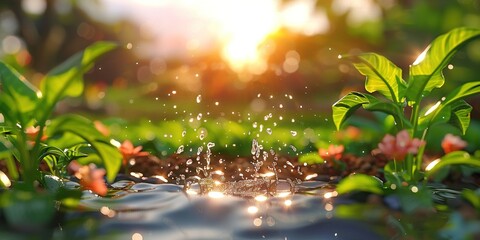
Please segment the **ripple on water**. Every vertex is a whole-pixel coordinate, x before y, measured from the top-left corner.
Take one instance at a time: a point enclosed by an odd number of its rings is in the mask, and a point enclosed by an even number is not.
[[[121,239],[132,239],[133,234],[140,234],[143,240],[148,239],[295,239],[334,239],[334,233],[341,239],[382,239],[367,226],[359,222],[334,218],[334,212],[335,200],[322,198],[324,194],[330,190],[325,182],[307,182],[296,185],[296,189],[310,189],[307,194],[291,194],[289,181],[281,181],[276,185],[277,190],[274,196],[264,192],[260,193],[260,197],[247,196],[242,197],[226,195],[215,198],[198,194],[192,195],[182,191],[183,186],[171,184],[159,184],[139,183],[131,185],[129,189],[121,189],[121,195],[115,195],[111,198],[91,198],[83,199],[81,203],[88,209],[98,210],[105,206],[114,211],[114,215],[97,218],[96,231],[91,233],[90,237],[111,237]],[[119,187],[128,187],[129,183],[121,182],[112,185]],[[192,190],[199,190],[196,186],[192,184]],[[356,234],[350,234],[355,229]]]

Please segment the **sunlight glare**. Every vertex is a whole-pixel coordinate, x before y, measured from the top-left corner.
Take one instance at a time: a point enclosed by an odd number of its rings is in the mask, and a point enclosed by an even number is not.
[[[276,20],[277,8],[277,2],[272,0],[266,1],[257,1],[249,0],[245,1],[229,2],[231,1],[211,2],[218,6],[210,9],[219,10],[219,13],[212,12],[212,14],[218,14],[217,20],[222,30],[221,40],[224,45],[222,52],[222,56],[229,62],[230,66],[233,70],[238,72],[247,70],[255,74],[261,74],[266,70],[267,66],[265,61],[266,53],[261,50],[261,44],[265,41],[267,36],[277,30],[279,26]],[[219,4],[223,7],[218,7]]]
[[[413,63],[412,65],[414,66],[417,65],[425,59],[428,49],[429,51],[430,46],[428,46],[417,58]]]
[[[425,167],[425,171],[427,171],[427,172],[434,168],[440,161],[440,159],[437,159],[428,164],[426,168]]]

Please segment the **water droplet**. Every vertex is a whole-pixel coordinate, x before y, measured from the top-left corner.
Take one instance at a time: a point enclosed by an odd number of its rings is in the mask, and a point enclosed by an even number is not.
[[[183,132],[182,130],[182,137],[185,137],[186,133],[185,129]]]
[[[295,147],[292,145],[290,145],[290,147],[295,153],[297,151],[296,147]]]
[[[200,96],[199,94],[196,98],[196,102],[199,103],[201,102],[202,98],[201,94]]]
[[[192,159],[188,159],[186,162],[186,165],[190,165],[194,162],[193,161]]]
[[[219,106],[219,102],[218,101],[214,103],[216,104],[214,105]]]
[[[272,133],[272,129],[271,128],[267,128],[266,131],[270,136]]]
[[[181,154],[184,150],[184,146],[182,145],[181,144],[177,150],[177,154]]]
[[[215,146],[215,143],[211,142],[210,141],[207,145],[208,150],[209,149]]]
[[[203,133],[202,132],[199,136],[199,139],[202,140],[205,138],[205,134]]]
[[[197,116],[197,120],[201,120],[203,115],[201,114],[203,113],[199,113]]]
[[[296,136],[297,134],[297,132],[295,131],[290,131],[290,132],[292,136]]]

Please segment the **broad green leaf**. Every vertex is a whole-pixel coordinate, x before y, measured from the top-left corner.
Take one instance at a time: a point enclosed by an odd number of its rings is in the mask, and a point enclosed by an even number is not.
[[[298,161],[301,163],[313,164],[322,163],[324,162],[324,158],[323,160],[319,155],[318,152],[310,152],[312,153],[308,153],[300,155]]]
[[[462,197],[469,201],[479,212],[480,210],[480,190],[477,189],[476,191],[470,189],[466,189],[462,191]]]
[[[373,53],[366,53],[354,56],[354,66],[361,74],[366,76],[365,89],[371,93],[378,91],[379,92],[392,101],[397,103],[403,101],[404,93],[405,95],[406,84],[402,77],[402,70],[386,58],[380,55]]]
[[[470,124],[470,114],[473,108],[473,107],[466,102],[462,100],[460,100],[452,103],[452,114],[449,123],[458,128],[462,133],[463,134],[465,134]]]
[[[34,229],[44,229],[51,224],[56,212],[53,195],[47,192],[28,191],[24,191],[17,189],[3,192],[0,196],[3,200],[3,204],[2,208],[4,217],[10,226]]]
[[[468,42],[480,36],[480,30],[471,28],[461,27],[463,28],[457,28],[447,33],[436,38],[419,56],[410,68],[410,77],[407,89],[407,97],[410,104],[412,103],[419,102],[423,95],[425,95],[430,92],[433,88],[440,88],[444,83],[444,79],[442,71],[457,51],[457,50]]]
[[[23,126],[28,120],[27,113],[32,112],[36,105],[41,94],[39,91],[14,69],[10,66],[0,61],[0,113],[2,113],[7,123],[14,124],[20,123]]]
[[[400,187],[390,193],[399,200],[402,210],[407,213],[412,213],[422,209],[431,209],[433,206],[433,201],[432,194],[431,190],[426,187],[422,185],[418,185],[414,186]],[[415,189],[417,190],[412,190]]]
[[[351,114],[361,106],[366,103],[370,103],[369,99],[362,93],[356,92],[351,92],[346,95],[335,103],[333,104],[332,109],[332,117],[337,130],[341,128],[340,127],[347,118],[351,116]]]
[[[451,165],[469,165],[475,167],[480,168],[480,159],[473,157],[469,154],[467,152],[461,151],[456,151],[448,154],[442,157],[439,162],[428,171],[427,170],[426,176],[429,177],[433,175],[438,171],[444,167]]]
[[[96,130],[92,122],[87,119],[77,115],[64,115],[53,120],[52,123],[49,127],[49,129],[53,129],[51,133],[53,135],[64,132],[68,132],[78,136],[86,141],[102,161],[106,169],[108,181],[112,182],[115,178],[121,165],[121,161],[122,157],[118,149],[109,143],[109,140]]]
[[[451,107],[451,112],[455,115],[456,121],[460,121],[458,127],[463,131],[468,127],[469,123],[469,114],[471,110],[466,103],[462,103],[464,98],[480,93],[480,81],[475,82],[470,82],[466,83],[455,89],[440,101],[436,104],[426,111],[425,115],[420,118],[419,121],[423,126],[428,127],[437,122],[441,122],[445,116],[450,116],[448,112],[447,114],[444,108]],[[450,119],[446,119],[447,121]]]
[[[68,59],[60,65],[49,72],[41,83],[41,90],[43,94],[43,101],[39,107],[45,111],[43,114],[48,114],[58,101],[66,97],[75,97],[80,95],[83,90],[83,74],[92,68],[94,62],[102,55],[114,49],[117,45],[110,42],[97,42],[84,50],[76,54]],[[44,118],[47,116],[41,116]]]
[[[0,136],[0,159],[4,159],[6,162],[7,169],[11,177],[15,180],[17,180],[19,176],[15,162],[12,156],[13,156],[12,150],[13,146],[12,145],[4,136]]]
[[[379,179],[369,175],[361,174],[354,174],[356,175],[351,175],[347,177],[340,181],[340,182],[337,186],[336,190],[339,194],[343,194],[355,191],[371,192],[377,194],[383,194],[383,183]]]
[[[358,92],[351,92],[332,105],[332,116],[334,123],[338,130],[340,127],[353,113],[356,110],[361,106],[365,109],[371,111],[378,111],[386,113],[392,115],[397,123],[398,124],[403,127],[410,127],[411,125],[409,121],[405,118],[399,106],[392,102],[383,102],[378,99],[372,95]]]
[[[392,102],[381,102],[377,101],[379,102],[374,102],[367,104],[363,104],[363,108],[370,111],[378,111],[386,113],[394,117],[395,121],[395,124],[399,125],[400,128],[410,128],[412,127],[410,122],[404,115],[401,108],[396,104]]]

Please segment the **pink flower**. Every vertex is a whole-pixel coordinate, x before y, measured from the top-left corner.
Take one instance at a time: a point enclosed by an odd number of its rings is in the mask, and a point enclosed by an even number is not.
[[[40,127],[39,126],[33,127],[35,126],[30,126],[25,129],[25,132],[29,141],[35,141],[40,131]],[[47,140],[47,136],[46,135],[42,135],[40,140],[43,141]]]
[[[445,154],[447,154],[454,151],[460,150],[466,147],[467,146],[467,142],[463,141],[460,137],[447,133],[449,134],[446,134],[441,143],[442,149],[444,150]]]
[[[394,136],[387,134],[383,139],[378,145],[378,151],[382,153],[386,156],[392,159],[397,160],[404,160],[407,154],[411,153],[412,154],[416,154],[420,146],[425,143],[417,138],[411,139],[409,134],[407,130],[401,130],[394,138]]]
[[[106,126],[101,122],[97,120],[93,122],[95,127],[101,134],[105,136],[109,136],[110,135],[110,131],[108,127]]]
[[[320,148],[319,150],[319,154],[321,158],[328,161],[335,160],[339,160],[342,156],[344,150],[344,146],[342,145],[336,145],[330,144],[328,148],[329,149],[324,149]]]
[[[101,196],[105,196],[108,190],[103,178],[106,172],[104,169],[98,169],[94,164],[90,164],[85,166],[80,165],[77,161],[73,161],[68,165],[68,170],[72,172],[79,180],[80,186],[81,184],[82,189],[86,190],[90,190],[95,193]]]
[[[121,145],[119,148],[120,151],[123,157],[123,165],[127,165],[128,161],[133,158],[138,157],[148,156],[150,154],[147,152],[141,152],[142,148],[142,146],[140,146],[134,147],[131,141],[127,140],[125,140]]]

